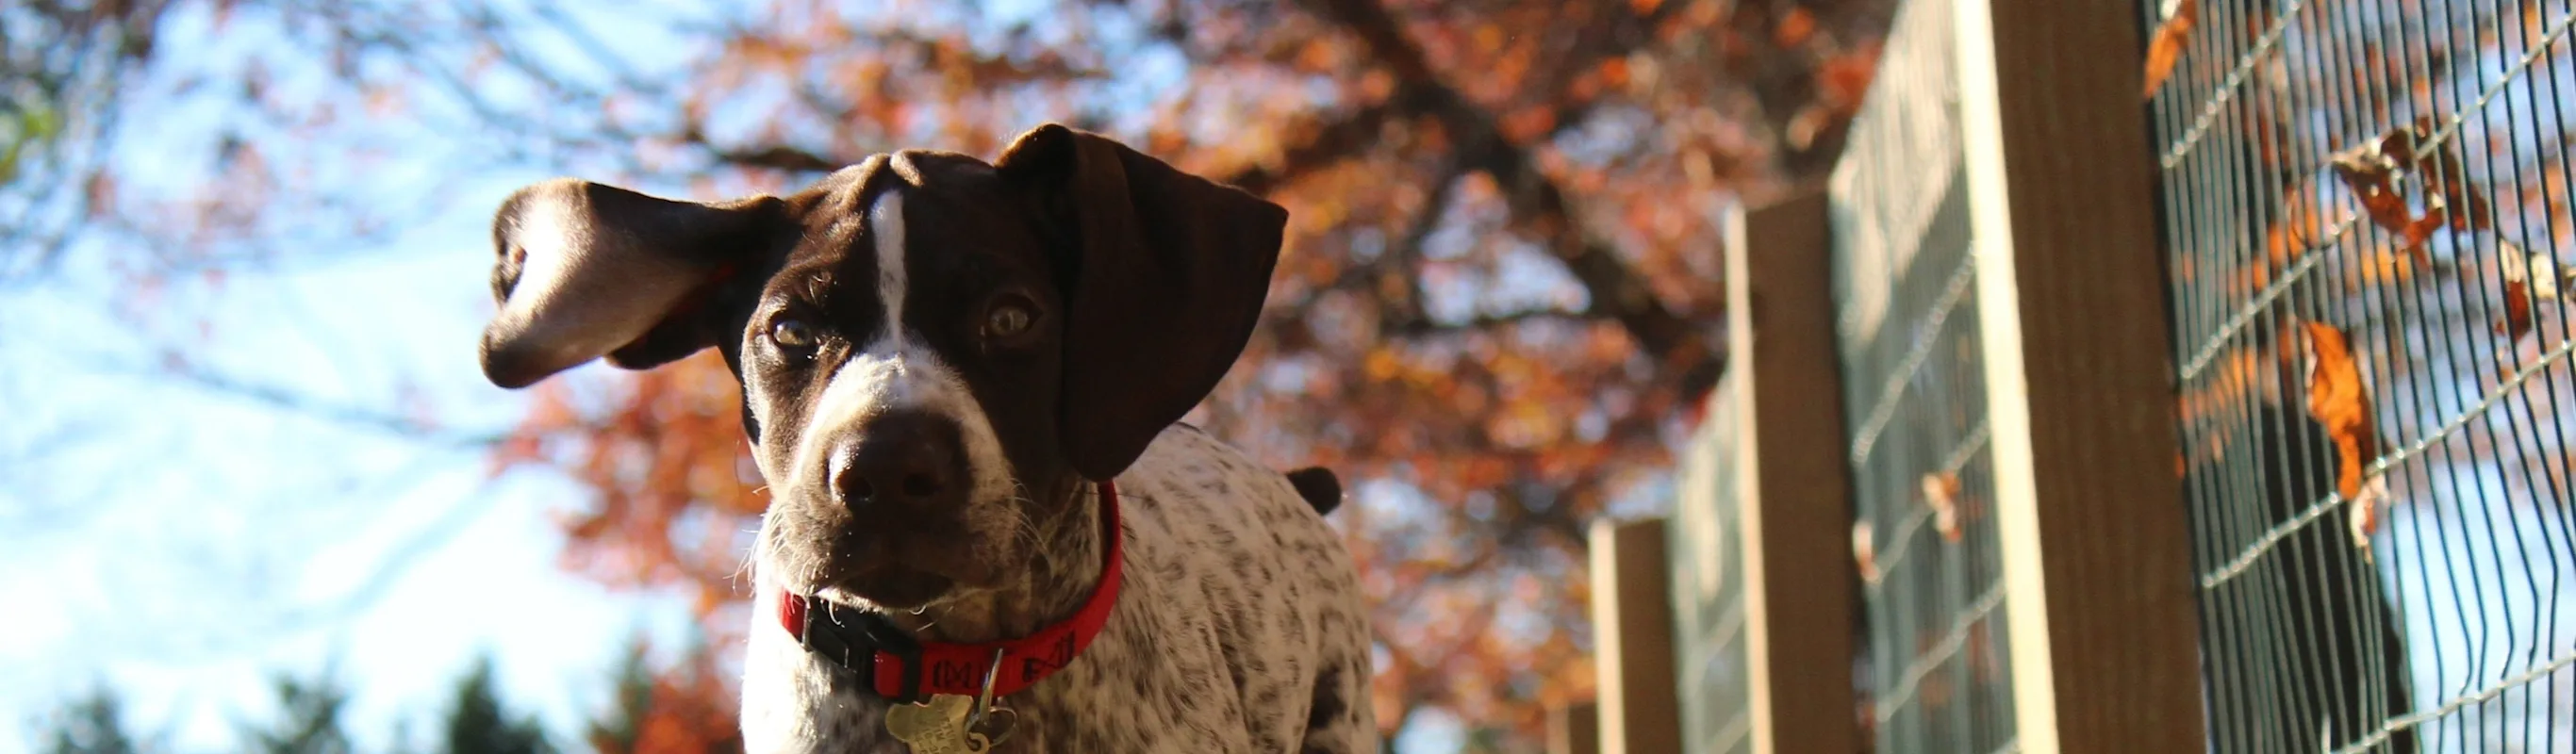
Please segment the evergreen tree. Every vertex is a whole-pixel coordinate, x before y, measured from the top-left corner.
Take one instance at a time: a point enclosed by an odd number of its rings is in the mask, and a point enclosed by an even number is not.
[[[641,738],[644,722],[651,713],[654,691],[654,674],[647,662],[648,645],[641,634],[630,639],[626,653],[615,671],[611,706],[604,716],[590,723],[587,737],[593,748],[602,754],[633,754]]]
[[[125,729],[121,700],[102,684],[85,697],[66,705],[52,716],[41,751],[47,754],[137,754],[146,748]]]
[[[270,730],[251,730],[246,750],[252,754],[353,754],[354,749],[342,721],[349,693],[326,671],[310,680],[301,680],[288,676],[280,676],[273,682],[280,713]]]
[[[554,754],[555,749],[534,716],[508,710],[496,689],[491,660],[487,656],[478,658],[472,668],[458,684],[446,719],[445,738],[439,754]]]

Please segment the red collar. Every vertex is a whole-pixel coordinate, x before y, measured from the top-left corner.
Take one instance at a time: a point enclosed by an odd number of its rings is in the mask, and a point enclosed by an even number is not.
[[[1113,482],[1098,482],[1104,541],[1104,569],[1089,600],[1069,618],[1017,640],[969,644],[919,641],[877,612],[853,610],[782,589],[779,607],[781,623],[790,636],[815,653],[871,677],[874,692],[896,702],[922,702],[933,694],[973,696],[980,694],[987,669],[999,650],[1002,668],[994,680],[993,695],[1000,696],[1023,690],[1069,665],[1104,630],[1121,590],[1123,563],[1117,494]]]

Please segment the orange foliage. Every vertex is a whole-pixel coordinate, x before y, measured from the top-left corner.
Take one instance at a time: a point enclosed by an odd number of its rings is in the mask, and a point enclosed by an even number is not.
[[[2173,71],[2189,43],[2189,36],[2197,19],[2197,0],[2172,0],[2165,18],[2156,30],[2148,44],[2144,74],[2144,96],[2152,98]]]

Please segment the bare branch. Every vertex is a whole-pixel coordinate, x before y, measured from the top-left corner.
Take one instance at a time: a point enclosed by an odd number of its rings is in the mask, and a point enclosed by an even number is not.
[[[1266,195],[1310,173],[1358,154],[1373,142],[1385,124],[1412,112],[1417,103],[1400,91],[1387,101],[1358,108],[1334,122],[1312,127],[1307,137],[1285,149],[1277,165],[1254,164],[1225,177],[1220,181],[1257,195]]]
[[[277,386],[259,384],[185,363],[174,363],[160,370],[119,370],[147,377],[169,379],[205,391],[230,396],[294,414],[300,414],[354,427],[364,428],[407,439],[468,448],[485,448],[498,445],[510,437],[508,432],[463,432],[399,413],[349,405],[332,404]]]
[[[1421,53],[1389,11],[1375,0],[1315,0],[1323,14],[1348,28],[1366,44],[1372,55],[1432,102],[1431,114],[1449,128],[1461,144],[1460,163],[1496,179],[1517,222],[1534,229],[1589,294],[1594,311],[1619,321],[1644,350],[1658,358],[1668,373],[1695,381],[1712,378],[1722,358],[1706,341],[1701,327],[1669,310],[1606,240],[1586,232],[1564,190],[1538,168],[1525,148],[1504,138],[1493,115],[1465,99],[1456,89],[1434,77]]]

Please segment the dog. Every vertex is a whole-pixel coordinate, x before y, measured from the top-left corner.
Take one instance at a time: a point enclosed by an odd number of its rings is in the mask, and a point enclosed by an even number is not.
[[[494,217],[496,312],[481,337],[480,364],[492,383],[515,390],[594,359],[643,370],[713,347],[742,384],[742,424],[772,496],[750,560],[756,594],[741,689],[742,735],[751,754],[846,752],[1356,753],[1377,751],[1369,632],[1353,560],[1322,516],[1341,500],[1339,480],[1320,466],[1282,475],[1181,420],[1232,367],[1256,325],[1285,234],[1285,208],[1179,169],[1103,136],[1051,123],[1017,136],[993,163],[950,152],[911,150],[872,156],[793,193],[702,204],[566,178],[529,185],[507,198]]]

